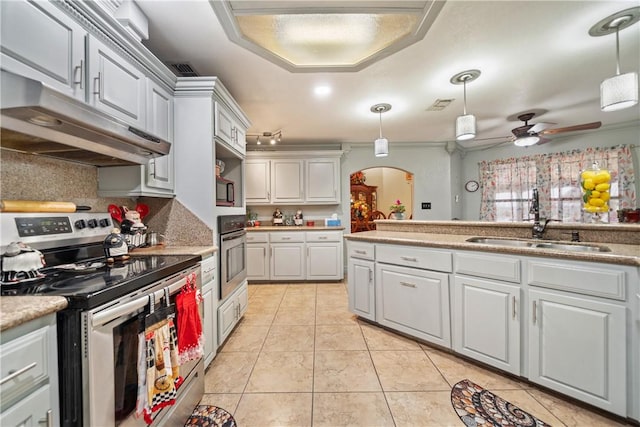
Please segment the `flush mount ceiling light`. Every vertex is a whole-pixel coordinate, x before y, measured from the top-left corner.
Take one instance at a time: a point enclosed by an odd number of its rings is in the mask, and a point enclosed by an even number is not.
[[[248,137],[256,137],[256,145],[262,145],[261,137],[269,141],[269,144],[274,145],[282,141],[282,129],[274,132],[264,132],[260,134],[247,134]]]
[[[600,21],[589,29],[589,34],[595,37],[607,35],[615,32],[616,36],[616,76],[607,79],[602,82],[600,87],[601,97],[601,111],[614,111],[634,106],[638,103],[638,76],[637,72],[631,72],[624,74],[620,74],[619,41],[619,31],[632,25],[640,20],[640,6],[618,12]]]
[[[381,120],[382,113],[389,111],[392,108],[390,104],[382,103],[380,104],[376,104],[371,107],[370,111],[374,113],[379,114],[379,138],[374,141],[374,155],[377,157],[386,157],[389,153],[388,144],[388,140],[382,136],[382,118]]]
[[[280,66],[294,72],[349,71],[358,71],[374,62],[423,39],[444,5],[445,1],[411,1],[383,0],[371,1],[355,0],[339,2],[268,2],[224,1],[209,1],[229,39]]]
[[[475,69],[473,70],[469,70],[463,71],[453,76],[450,80],[451,83],[457,85],[462,84],[464,89],[464,100],[463,115],[456,118],[456,140],[466,140],[474,138],[476,135],[476,117],[470,114],[467,114],[466,105],[466,84],[475,80],[480,76],[481,72]]]

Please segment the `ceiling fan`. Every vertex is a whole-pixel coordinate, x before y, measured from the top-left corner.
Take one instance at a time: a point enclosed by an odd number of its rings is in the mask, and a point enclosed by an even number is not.
[[[524,122],[523,126],[512,129],[513,136],[510,141],[516,145],[525,147],[536,144],[540,145],[549,142],[549,139],[543,137],[543,135],[552,135],[576,131],[596,129],[601,126],[601,121],[559,128],[552,128],[556,123],[546,123],[542,122],[535,124],[528,123],[535,115],[535,113],[526,113],[518,116],[518,119]]]

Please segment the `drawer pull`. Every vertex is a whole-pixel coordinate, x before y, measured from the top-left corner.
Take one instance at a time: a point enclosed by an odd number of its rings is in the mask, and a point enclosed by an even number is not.
[[[366,255],[367,252],[363,250],[354,250],[354,254],[355,253],[363,255]]]
[[[325,240],[329,237],[326,236],[319,236],[319,240]]]
[[[416,284],[405,282],[400,282],[400,285],[407,287],[415,288],[417,287]]]
[[[22,368],[17,371],[10,371],[8,376],[0,380],[0,385],[2,385],[7,382],[32,369],[36,367],[38,363],[34,362]]]
[[[416,262],[418,261],[417,258],[413,257],[404,256],[400,256],[401,259],[407,261]]]
[[[512,318],[515,319],[516,319],[516,298],[514,295],[512,298]]]
[[[52,427],[54,425],[53,420],[53,412],[50,408],[46,413],[45,418],[39,420],[38,422],[39,424],[43,424],[48,427]]]
[[[290,237],[282,237],[282,240],[289,240],[292,238]]]

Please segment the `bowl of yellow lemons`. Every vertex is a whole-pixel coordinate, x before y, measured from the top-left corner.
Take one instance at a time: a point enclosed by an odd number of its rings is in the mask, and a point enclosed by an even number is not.
[[[580,183],[583,196],[583,208],[586,212],[593,213],[603,213],[609,211],[610,187],[611,175],[608,170],[599,168],[598,164],[594,163],[591,168],[583,170],[580,174]]]

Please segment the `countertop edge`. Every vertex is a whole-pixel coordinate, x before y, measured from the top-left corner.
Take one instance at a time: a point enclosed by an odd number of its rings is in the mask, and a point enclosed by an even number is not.
[[[630,252],[638,246],[633,245],[611,244],[604,244],[612,249],[612,252],[572,252],[559,250],[519,247],[512,247],[473,243],[466,242],[466,239],[474,236],[458,235],[432,234],[409,233],[382,231],[371,231],[344,235],[346,241],[361,241],[377,243],[404,244],[414,246],[487,252],[540,257],[550,257],[583,261],[635,266],[640,268],[640,256],[629,255],[625,252]]]
[[[59,296],[2,296],[0,299],[0,332],[4,331],[36,319],[62,310],[66,308],[68,303],[66,298]]]
[[[331,230],[340,231],[346,228],[343,226],[284,226],[262,225],[255,227],[248,227],[244,229],[248,232],[271,231],[333,231]]]
[[[218,251],[218,247],[213,245],[209,246],[172,246],[159,245],[151,247],[135,248],[130,251],[130,255],[134,256],[139,255],[199,255],[203,259],[211,256]]]

